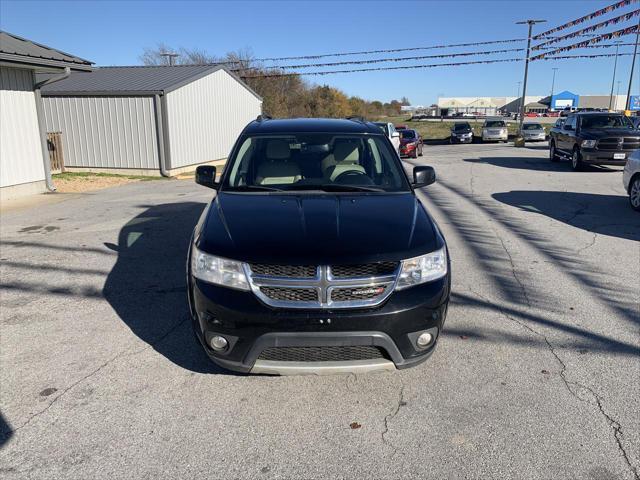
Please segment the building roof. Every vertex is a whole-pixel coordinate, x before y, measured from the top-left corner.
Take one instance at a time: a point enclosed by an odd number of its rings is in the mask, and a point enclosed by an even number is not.
[[[69,67],[76,70],[91,70],[92,62],[32,41],[4,31],[0,31],[0,61],[35,67]]]
[[[90,72],[74,72],[66,79],[42,87],[42,96],[86,96],[107,95],[126,96],[164,94],[219,70],[224,70],[260,100],[263,100],[238,77],[223,66],[217,65],[178,65],[174,66],[125,66],[103,67],[97,68]]]
[[[315,133],[366,134],[384,134],[382,129],[373,123],[359,120],[341,119],[311,118],[299,118],[297,119],[266,119],[249,123],[243,132],[246,134],[280,134],[303,133]]]
[[[538,102],[531,102],[527,104],[526,103],[525,108],[548,108],[548,106],[549,105]]]

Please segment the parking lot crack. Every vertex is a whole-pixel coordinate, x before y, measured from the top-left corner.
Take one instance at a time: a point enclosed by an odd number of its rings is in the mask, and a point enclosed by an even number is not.
[[[404,400],[404,386],[405,385],[401,384],[398,397],[398,400],[394,408],[391,413],[387,414],[384,418],[384,429],[381,434],[381,438],[384,444],[392,447],[395,453],[396,449],[397,450],[395,446],[385,438],[389,431],[389,424],[392,419],[397,415],[402,407],[406,405],[406,403]]]
[[[567,366],[558,353],[555,347],[544,334],[531,327],[524,322],[509,314],[497,303],[477,292],[472,290],[475,295],[486,302],[490,302],[495,305],[501,315],[542,339],[550,352],[560,366],[559,376],[567,390],[573,397],[582,402],[591,403],[588,399],[583,398],[579,392],[587,392],[594,401],[598,409],[600,415],[604,417],[608,425],[613,431],[613,435],[618,449],[628,468],[634,476],[635,480],[640,480],[640,475],[637,468],[632,464],[627,451],[623,444],[623,433],[621,424],[610,415],[605,409],[602,402],[602,397],[594,390],[589,386],[567,379]]]
[[[529,307],[533,306],[532,305],[528,295],[527,290],[521,280],[519,276],[512,256],[505,243],[503,237],[494,232],[499,240],[503,249],[507,256],[509,261],[513,277],[517,283],[524,299]]]
[[[585,246],[577,250],[576,252],[579,256],[581,254],[588,249],[594,246],[597,240],[598,236],[599,235],[595,232],[591,232],[593,236],[590,242]]]
[[[124,351],[120,352],[101,364],[96,368],[62,390],[60,392],[46,407],[39,411],[30,415],[27,420],[17,427],[3,433],[3,438],[8,438],[16,432],[28,426],[32,421],[46,413],[50,409],[64,396],[70,391],[87,380],[96,375],[109,365],[120,358],[128,356],[136,355],[155,346],[167,337],[185,323],[186,319],[182,319],[173,326],[153,342],[140,349],[133,351]]]

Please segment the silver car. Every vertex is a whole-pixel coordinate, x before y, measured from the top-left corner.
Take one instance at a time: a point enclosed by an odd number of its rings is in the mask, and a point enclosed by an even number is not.
[[[640,150],[636,150],[629,155],[623,173],[623,183],[625,190],[629,195],[629,200],[631,205],[635,210],[640,211]]]
[[[539,123],[535,123],[524,123],[522,129],[522,135],[525,141],[546,141],[546,133],[544,127]]]
[[[506,122],[503,120],[486,120],[483,125],[482,130],[482,141],[499,141],[508,142],[508,131]]]

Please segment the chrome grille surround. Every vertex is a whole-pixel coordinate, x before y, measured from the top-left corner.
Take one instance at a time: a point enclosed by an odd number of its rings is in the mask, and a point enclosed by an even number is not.
[[[640,137],[606,137],[598,140],[597,145],[597,149],[603,151],[619,151],[634,150],[640,148]]]
[[[245,272],[253,293],[263,302],[270,306],[280,308],[309,309],[325,309],[364,308],[377,306],[389,297],[394,290],[402,263],[398,261],[392,273],[372,276],[334,277],[330,266],[317,266],[314,278],[296,278],[289,276],[277,276],[257,274],[252,269],[250,264],[244,264]],[[312,295],[312,291],[316,291],[316,295]]]

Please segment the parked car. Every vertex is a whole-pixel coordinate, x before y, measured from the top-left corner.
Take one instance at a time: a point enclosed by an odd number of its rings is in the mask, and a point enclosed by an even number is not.
[[[378,126],[363,121],[331,119],[260,120],[252,121],[239,135],[218,184],[215,166],[198,166],[195,182],[218,191],[194,228],[187,265],[188,299],[194,332],[209,357],[217,364],[235,371],[271,374],[362,372],[409,367],[421,363],[433,352],[444,323],[450,296],[450,265],[446,241],[414,190],[435,182],[435,170],[428,166],[414,166],[412,181],[407,177],[399,158]]]
[[[544,127],[539,123],[529,122],[531,123],[524,123],[522,127],[522,135],[525,141],[546,141],[546,133]]]
[[[630,154],[625,166],[623,174],[623,183],[625,190],[628,194],[631,207],[640,212],[640,149]]]
[[[602,165],[625,165],[629,154],[640,148],[640,132],[634,129],[629,119],[622,114],[593,112],[570,113],[561,129],[552,128],[551,133],[549,154],[551,161],[558,161],[561,157],[570,158],[572,167],[576,171],[581,170],[585,164]]]
[[[399,155],[400,147],[400,134],[395,128],[394,124],[387,122],[375,122],[374,124],[378,126],[385,133],[392,144],[398,153]]]
[[[535,112],[527,112],[526,114],[525,112],[525,117],[531,118],[535,118],[543,116],[539,113]]]
[[[503,120],[491,120],[489,119],[484,122],[482,129],[482,141],[499,141],[508,142],[508,131],[506,122]]]
[[[473,130],[471,126],[468,122],[456,122],[451,128],[450,143],[473,143]]]
[[[400,130],[400,157],[404,156],[416,158],[423,155],[423,140],[419,133],[415,130],[408,129]]]
[[[398,131],[410,128],[406,125],[400,124],[398,125],[394,125],[397,131]]]

